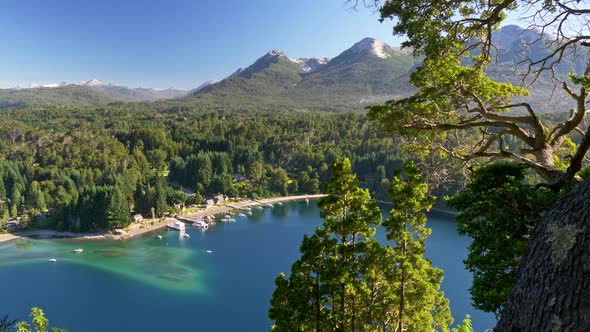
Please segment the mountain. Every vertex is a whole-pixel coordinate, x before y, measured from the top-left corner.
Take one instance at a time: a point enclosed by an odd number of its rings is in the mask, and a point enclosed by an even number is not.
[[[545,34],[539,31],[524,29],[516,25],[507,25],[498,30],[493,32],[493,37],[495,49],[493,53],[495,60],[490,65],[487,70],[488,75],[494,79],[519,85],[524,82],[530,93],[530,97],[522,97],[516,98],[515,102],[527,102],[536,110],[543,113],[558,112],[566,112],[572,105],[572,99],[555,81],[553,75],[562,81],[570,83],[568,76],[570,72],[577,73],[582,73],[586,69],[587,52],[576,52],[571,48],[567,49],[559,63],[554,67],[554,71],[546,71],[539,76],[531,75],[525,78],[523,74],[529,72],[533,72],[540,67],[535,65],[530,69],[528,60],[537,61],[551,55],[555,48],[555,37],[549,34]],[[558,59],[554,57],[550,62]]]
[[[115,101],[101,93],[83,86],[73,85],[67,85],[56,87],[44,87],[20,89],[0,89],[0,110],[7,109],[19,109],[34,106],[51,104],[54,105],[78,105],[89,106],[104,105]]]
[[[23,108],[31,106],[46,104],[75,105],[102,105],[117,101],[127,102],[150,101],[175,98],[183,96],[189,93],[189,91],[171,88],[165,89],[143,88],[131,88],[106,82],[101,80],[93,79],[93,80],[70,83],[66,82],[45,84],[32,84],[26,87],[17,86],[10,89],[0,89],[0,110],[10,108]]]
[[[314,57],[293,59],[277,49],[270,51],[245,68],[240,68],[221,81],[209,81],[190,91],[174,89],[129,88],[99,80],[85,81],[67,85],[66,81],[58,84],[35,85],[35,89],[17,88],[0,91],[0,109],[10,107],[22,107],[44,103],[97,105],[115,101],[133,102],[162,100],[156,107],[184,106],[214,110],[242,111],[263,109],[278,110],[360,111],[369,105],[408,96],[416,90],[409,84],[409,75],[422,61],[413,56],[411,51],[390,46],[374,38],[364,38],[332,59]],[[552,37],[533,30],[526,30],[512,24],[494,32],[494,59],[487,72],[493,79],[520,84],[519,69],[524,69],[522,63],[523,57],[539,59],[550,54],[553,50]],[[531,96],[516,100],[529,102],[536,109],[549,112],[563,111],[570,103],[570,99],[560,88],[556,89],[550,75],[544,74],[530,88]],[[562,79],[566,79],[569,72],[580,72],[587,60],[583,55],[574,58],[568,51],[561,64],[557,67],[556,74]]]
[[[214,80],[210,80],[203,83],[196,88],[189,91],[189,94],[193,94],[212,84],[217,83],[218,82]]]
[[[333,59],[321,58],[310,58],[290,59],[282,51],[272,50],[245,68],[241,68],[223,80],[196,91],[186,98],[194,102],[238,108],[251,108],[256,106],[292,109],[307,109],[337,111],[363,109],[368,103],[380,101],[409,94],[413,88],[408,84],[409,74],[415,67],[418,61],[408,52],[403,51],[371,38],[365,38]]]
[[[365,38],[332,59],[320,58],[289,59],[283,52],[276,50],[270,51],[246,68],[240,68],[223,80],[193,92],[183,99],[193,104],[211,108],[235,110],[256,109],[260,108],[294,110],[346,111],[362,110],[368,105],[411,95],[415,90],[409,83],[409,75],[422,61],[414,57],[410,50],[393,47],[373,38]],[[522,64],[525,57],[536,60],[551,54],[554,46],[552,37],[533,30],[527,30],[514,25],[510,25],[493,32],[495,59],[488,69],[488,75],[497,80],[520,84],[519,70],[528,69]],[[572,101],[560,88],[556,89],[551,76],[547,73],[540,76],[529,88],[531,96],[516,98],[520,102],[527,102],[540,112],[563,111]],[[565,81],[569,72],[580,72],[585,66],[586,59],[583,55],[576,57],[568,54],[556,68],[556,75]]]
[[[117,101],[133,102],[142,101],[153,101],[163,99],[170,99],[186,95],[190,91],[171,88],[165,89],[143,88],[130,88],[125,86],[117,85],[98,80],[92,80],[90,81],[77,83],[77,84],[101,93],[110,98]]]

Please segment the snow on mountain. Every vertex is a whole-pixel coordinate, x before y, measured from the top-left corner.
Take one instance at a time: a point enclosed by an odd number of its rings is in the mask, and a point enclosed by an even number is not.
[[[377,57],[382,58],[387,58],[391,55],[386,52],[392,48],[383,42],[380,41],[373,38],[365,38],[353,45],[350,49],[351,51],[359,53],[365,52],[369,52]]]
[[[329,62],[330,58],[317,58],[314,57],[310,58],[301,58],[293,59],[289,58],[290,61],[294,63],[301,69],[306,72],[312,72]]]
[[[272,56],[285,56],[284,52],[283,52],[279,50],[274,49],[270,51],[267,54],[267,55]]]
[[[91,79],[93,80],[86,81],[82,81],[74,84],[78,85],[91,87],[108,86],[112,86],[113,84],[100,80],[96,79]]]

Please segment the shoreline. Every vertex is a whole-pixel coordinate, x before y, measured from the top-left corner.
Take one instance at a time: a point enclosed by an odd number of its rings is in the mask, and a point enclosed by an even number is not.
[[[19,239],[32,237],[47,238],[64,238],[80,240],[124,240],[138,237],[150,232],[166,227],[168,223],[179,220],[174,217],[165,217],[167,218],[157,220],[147,219],[137,223],[133,223],[125,229],[123,234],[117,235],[109,232],[87,233],[60,232],[48,229],[31,230],[13,233],[0,234],[0,243],[18,240]],[[276,197],[257,200],[248,199],[232,202],[227,202],[223,205],[219,205],[193,212],[180,215],[181,216],[191,218],[203,218],[210,215],[225,214],[233,211],[256,206],[276,203],[309,199],[317,199],[326,196],[325,194],[313,194],[311,195],[303,195]]]

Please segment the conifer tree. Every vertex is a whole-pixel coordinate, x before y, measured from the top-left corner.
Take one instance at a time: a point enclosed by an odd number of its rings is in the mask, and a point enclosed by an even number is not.
[[[302,257],[292,265],[290,280],[281,273],[276,280],[276,289],[271,300],[270,318],[275,321],[274,331],[292,331],[375,330],[374,324],[380,324],[374,317],[366,313],[377,297],[382,302],[388,302],[380,297],[391,292],[370,292],[374,287],[367,282],[363,272],[373,271],[372,280],[379,279],[384,281],[384,274],[375,271],[391,270],[392,263],[386,249],[384,260],[390,264],[376,265],[376,262],[384,262],[371,255],[385,252],[373,249],[379,245],[373,238],[376,226],[381,223],[381,214],[375,200],[371,199],[368,190],[363,190],[358,187],[358,180],[352,172],[350,160],[346,159],[334,163],[333,174],[326,186],[325,193],[329,195],[320,201],[321,215],[325,220],[323,227],[317,229],[311,237],[305,236],[300,249]]]
[[[156,179],[155,190],[154,205],[157,217],[160,218],[164,217],[168,207],[166,202],[167,194],[167,190],[166,186],[165,181],[161,176]]]
[[[110,194],[109,201],[107,208],[107,222],[108,228],[112,229],[120,227],[124,227],[128,225],[131,217],[129,208],[127,200],[118,187],[114,187]]]
[[[428,195],[428,187],[423,181],[421,173],[412,162],[406,162],[404,166],[404,172],[396,171],[390,185],[389,191],[393,204],[393,208],[390,213],[391,217],[386,220],[383,224],[387,231],[387,238],[395,243],[394,249],[396,265],[394,272],[393,286],[396,290],[396,296],[395,331],[429,331],[441,329],[445,330],[452,321],[447,300],[439,289],[443,276],[443,271],[437,268],[432,267],[430,261],[423,257],[426,240],[431,231],[426,225],[426,215],[422,212],[431,208],[436,198]]]

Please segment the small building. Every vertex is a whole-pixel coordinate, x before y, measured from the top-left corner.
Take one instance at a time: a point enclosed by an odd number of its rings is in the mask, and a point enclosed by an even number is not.
[[[207,209],[208,208],[211,207],[215,205],[215,203],[214,199],[208,199],[205,201],[205,205]]]
[[[218,205],[224,202],[228,198],[224,195],[218,195],[213,198],[215,205]]]
[[[244,175],[240,174],[234,174],[232,178],[233,180],[233,182],[247,182],[247,178]]]
[[[16,218],[18,219],[13,219],[9,220],[4,223],[4,227],[9,230],[13,230],[19,228],[20,226],[20,218]]]
[[[41,213],[40,213],[36,215],[31,219],[31,222],[42,222],[47,220],[48,219],[48,215]]]
[[[143,216],[140,214],[135,214],[137,215],[133,215],[133,222],[139,222],[143,220]]]

